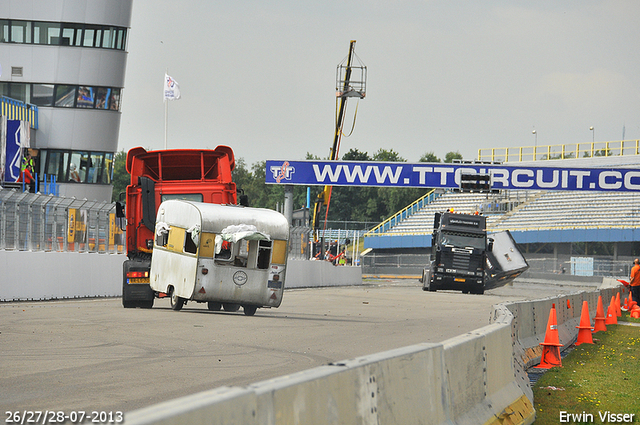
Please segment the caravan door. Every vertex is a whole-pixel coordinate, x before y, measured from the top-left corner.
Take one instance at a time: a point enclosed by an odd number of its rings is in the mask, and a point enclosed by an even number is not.
[[[181,302],[192,299],[196,280],[199,254],[198,250],[201,227],[201,215],[198,209],[190,203],[177,201],[165,201],[160,206],[157,214],[153,253],[152,257],[150,275],[151,287],[154,291],[161,292],[181,298]]]

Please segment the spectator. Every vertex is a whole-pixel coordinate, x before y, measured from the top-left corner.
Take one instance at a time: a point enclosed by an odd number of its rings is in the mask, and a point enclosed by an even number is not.
[[[35,193],[35,180],[32,173],[32,166],[28,163],[25,168],[22,170],[18,179],[18,182],[24,182],[29,188],[29,192],[31,193]]]
[[[633,300],[640,303],[640,260],[636,258],[634,261],[634,265],[631,270],[629,285]]]

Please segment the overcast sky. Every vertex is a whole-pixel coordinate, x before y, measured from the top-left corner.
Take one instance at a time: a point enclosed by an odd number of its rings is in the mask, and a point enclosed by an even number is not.
[[[326,158],[333,142],[336,109],[335,86],[336,66],[347,56],[350,40],[357,40],[355,52],[368,69],[367,96],[362,100],[349,100],[345,127],[350,127],[358,104],[356,125],[352,135],[342,140],[340,156],[353,147],[373,155],[379,148],[392,149],[412,163],[431,150],[442,159],[448,151],[459,151],[467,159],[476,159],[478,149],[534,145],[536,129],[538,145],[584,142],[640,139],[640,0],[515,1],[389,0],[224,0],[215,2],[150,0],[134,0],[118,150],[139,146],[152,149],[164,148],[164,106],[161,89],[165,70],[179,83],[183,98],[169,103],[168,148],[211,148],[224,143],[249,165],[265,159],[302,160],[307,152]]]

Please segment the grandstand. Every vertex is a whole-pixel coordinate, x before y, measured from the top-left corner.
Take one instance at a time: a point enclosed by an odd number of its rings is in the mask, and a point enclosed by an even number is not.
[[[434,214],[451,208],[462,213],[472,213],[477,212],[487,215],[488,230],[507,230],[519,232],[547,230],[604,229],[640,229],[640,194],[633,192],[599,192],[591,193],[566,191],[540,192],[511,191],[498,194],[490,194],[445,192],[419,210],[382,233],[377,231],[384,223],[368,233],[366,237],[420,234],[432,234]]]
[[[371,230],[365,236],[364,246],[380,258],[392,255],[403,256],[402,262],[411,254],[424,259],[430,251],[434,214],[452,208],[457,212],[470,213],[478,212],[487,216],[487,226],[489,231],[509,230],[528,260],[540,257],[553,258],[556,262],[552,269],[563,270],[562,261],[579,256],[595,258],[599,261],[618,262],[628,262],[640,255],[640,193],[634,192],[523,191],[501,191],[497,193],[464,193],[453,191],[433,192],[422,198]],[[637,168],[640,163],[640,155],[627,155],[622,157],[571,159],[560,161],[577,166],[614,168],[618,167]],[[415,264],[425,261],[416,259]]]

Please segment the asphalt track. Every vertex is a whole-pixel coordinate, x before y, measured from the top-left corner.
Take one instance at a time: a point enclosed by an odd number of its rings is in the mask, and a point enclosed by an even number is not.
[[[488,324],[491,305],[514,300],[542,298],[585,288],[541,284],[521,283],[489,291],[483,295],[467,295],[451,291],[423,292],[419,283],[413,280],[366,281],[363,286],[287,290],[279,309],[260,309],[252,318],[239,313],[209,312],[204,304],[188,303],[182,311],[175,312],[170,309],[168,300],[157,300],[152,310],[122,308],[120,299],[101,299],[6,303],[0,305],[0,411],[7,419],[7,411],[129,411],[178,397],[221,386],[240,386],[338,361],[423,342],[439,342]]]

